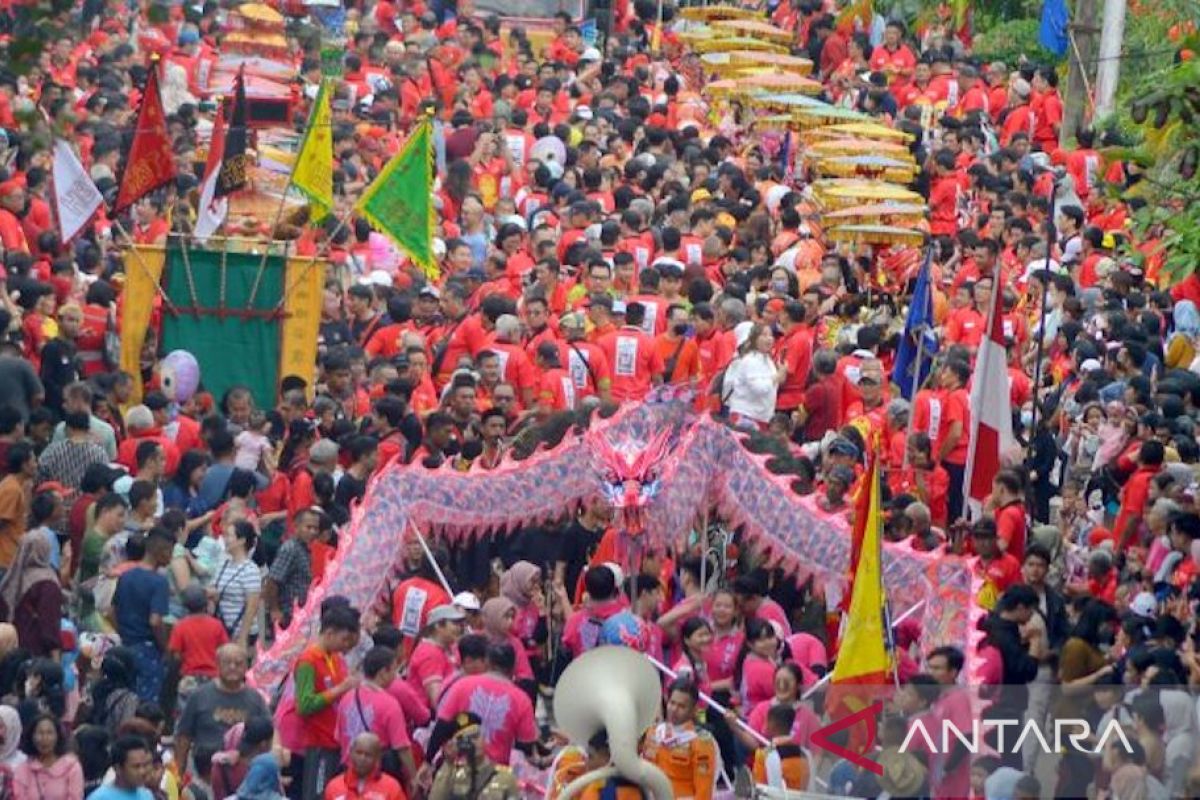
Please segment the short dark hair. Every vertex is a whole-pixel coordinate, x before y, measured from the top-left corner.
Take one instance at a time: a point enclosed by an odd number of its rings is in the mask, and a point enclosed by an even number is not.
[[[597,565],[588,569],[584,576],[584,587],[592,601],[606,600],[612,597],[617,591],[615,575],[611,569],[604,565]]]
[[[1048,567],[1052,562],[1053,558],[1049,550],[1043,546],[1035,543],[1027,546],[1022,563],[1028,561],[1031,557],[1036,558],[1044,562]]]
[[[949,667],[956,671],[961,671],[965,663],[965,659],[963,651],[956,647],[952,646],[941,646],[933,650],[928,654],[927,659],[931,659],[936,656],[940,656],[945,658]]]
[[[128,493],[129,503],[131,507],[136,508],[139,503],[156,498],[157,492],[157,488],[154,483],[144,480],[136,480],[131,485]]]
[[[146,440],[138,443],[135,453],[135,459],[138,470],[142,469],[146,464],[150,460],[159,452],[163,450],[162,446],[159,442],[152,440]]]
[[[791,731],[795,721],[795,710],[792,706],[784,704],[777,704],[770,707],[767,713],[767,722],[769,726],[773,726],[777,730],[782,730]]]
[[[503,673],[508,674],[512,673],[515,667],[516,657],[515,651],[512,645],[508,643],[491,644],[487,651],[487,659],[489,666]]]
[[[150,743],[140,736],[134,735],[124,735],[117,738],[110,747],[110,764],[114,769],[124,766],[130,753],[140,750],[151,751]]]
[[[468,634],[459,638],[457,643],[460,662],[470,659],[475,660],[486,659],[488,655],[489,641],[486,636],[479,634]]]
[[[32,444],[26,441],[20,441],[9,445],[6,462],[7,470],[8,474],[18,473],[22,470],[29,459],[34,457],[35,453]]]
[[[320,629],[322,633],[329,631],[358,632],[360,625],[360,615],[358,611],[347,605],[338,605],[330,608],[321,616]]]
[[[396,653],[392,648],[381,646],[375,646],[365,654],[362,664],[363,674],[368,678],[373,678],[381,672],[394,664],[396,659]]]
[[[118,506],[127,508],[128,505],[124,498],[114,492],[109,492],[96,500],[94,508],[94,515],[97,516],[109,510]]]

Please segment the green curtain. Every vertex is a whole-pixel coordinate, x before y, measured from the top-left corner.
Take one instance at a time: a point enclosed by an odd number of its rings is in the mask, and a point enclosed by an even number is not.
[[[163,330],[163,352],[179,349],[190,351],[200,365],[202,385],[219,401],[229,388],[240,385],[249,387],[259,408],[271,408],[275,406],[282,318],[263,316],[244,318],[236,314],[246,308],[262,259],[262,255],[204,250],[188,246],[186,255],[178,245],[168,250],[163,284],[168,298],[179,310],[178,316],[164,309]],[[253,310],[273,312],[283,295],[286,263],[282,257],[267,257],[253,305]]]

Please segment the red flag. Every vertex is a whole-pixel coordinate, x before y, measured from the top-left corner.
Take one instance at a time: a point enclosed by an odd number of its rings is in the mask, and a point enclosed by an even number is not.
[[[973,374],[970,401],[970,433],[963,491],[966,498],[982,502],[991,491],[992,483],[1001,463],[1001,454],[1016,445],[1012,427],[1012,413],[1009,400],[1010,394],[1001,300],[1000,266],[997,262],[993,283],[993,290],[987,317],[987,335],[981,342]]]
[[[113,209],[114,214],[121,212],[143,197],[173,180],[176,175],[174,157],[158,85],[158,61],[151,65],[143,92],[133,140],[126,158],[120,188]]]

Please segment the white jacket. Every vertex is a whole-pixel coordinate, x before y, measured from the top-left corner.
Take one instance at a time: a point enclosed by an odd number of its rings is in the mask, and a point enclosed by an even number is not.
[[[722,396],[727,398],[726,402],[730,411],[763,423],[769,422],[775,410],[778,387],[776,366],[768,356],[758,352],[752,352],[735,359],[729,364],[724,377]]]

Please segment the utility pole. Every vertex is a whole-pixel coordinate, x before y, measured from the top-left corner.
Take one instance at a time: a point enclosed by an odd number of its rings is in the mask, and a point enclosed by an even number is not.
[[[1119,78],[1121,59],[1121,48],[1125,24],[1126,10],[1126,0],[1105,0],[1097,67],[1095,116],[1099,118],[1111,114]]]
[[[1064,99],[1064,116],[1060,136],[1060,146],[1064,146],[1074,138],[1076,130],[1084,126],[1084,120],[1090,99],[1092,84],[1089,74],[1096,57],[1096,37],[1099,33],[1097,0],[1078,0],[1074,20],[1068,29],[1072,40],[1068,45],[1069,67],[1067,90]]]

